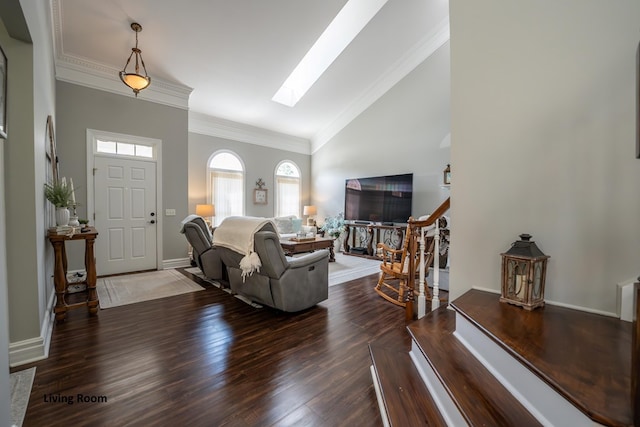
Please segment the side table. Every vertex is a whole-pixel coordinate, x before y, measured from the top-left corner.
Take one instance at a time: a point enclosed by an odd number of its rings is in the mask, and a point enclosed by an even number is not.
[[[54,280],[56,296],[56,304],[54,310],[56,321],[60,322],[65,321],[67,310],[84,306],[87,306],[88,310],[91,315],[97,315],[99,304],[96,288],[97,277],[95,264],[94,249],[94,243],[98,233],[94,227],[87,227],[88,231],[77,233],[70,235],[58,234],[54,231],[49,231],[48,238],[54,249],[55,260],[54,269]],[[82,302],[71,304],[67,304],[65,300],[68,285],[67,276],[67,259],[65,246],[65,242],[71,240],[84,240],[85,244],[85,262],[86,276],[87,300]]]

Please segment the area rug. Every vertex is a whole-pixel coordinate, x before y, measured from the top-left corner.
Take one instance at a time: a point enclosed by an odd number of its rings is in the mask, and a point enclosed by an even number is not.
[[[164,270],[101,278],[97,282],[97,290],[99,298],[100,307],[104,309],[183,294],[205,289],[173,269]]]
[[[340,252],[335,254],[336,262],[329,262],[329,286],[333,286],[352,280],[366,276],[379,273],[381,261],[362,257],[346,255]]]
[[[25,370],[15,372],[10,374],[11,411],[11,418],[12,426],[20,427],[23,423],[27,408],[35,374],[37,368],[33,367]]]

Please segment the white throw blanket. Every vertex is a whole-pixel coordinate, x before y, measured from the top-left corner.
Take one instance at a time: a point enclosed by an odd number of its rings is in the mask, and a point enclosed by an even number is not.
[[[254,272],[260,270],[261,265],[261,261],[257,253],[254,252],[254,234],[262,228],[266,223],[271,223],[275,230],[275,225],[271,219],[264,218],[241,216],[236,216],[232,217],[227,217],[216,229],[213,238],[213,245],[228,248],[245,255],[240,264],[243,280]]]
[[[191,214],[181,221],[181,224],[180,233],[185,233],[184,226],[187,223],[192,221],[193,219],[200,218],[204,221],[204,218],[194,214]],[[205,229],[208,236],[208,240],[212,242],[212,236],[211,231],[209,227],[206,227]]]

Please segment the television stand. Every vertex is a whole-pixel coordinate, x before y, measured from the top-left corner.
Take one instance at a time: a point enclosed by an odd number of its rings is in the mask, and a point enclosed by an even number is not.
[[[355,222],[345,225],[346,229],[345,234],[343,252],[350,255],[379,259],[377,252],[377,243],[383,243],[392,248],[400,249],[403,241],[406,228],[406,224],[394,225],[371,224],[371,223],[362,224]]]

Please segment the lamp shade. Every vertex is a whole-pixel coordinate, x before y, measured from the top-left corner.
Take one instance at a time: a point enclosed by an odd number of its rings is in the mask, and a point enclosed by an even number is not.
[[[215,210],[214,205],[210,204],[197,204],[196,207],[196,215],[198,215],[202,217],[211,217],[215,215]]]
[[[144,76],[137,74],[120,72],[120,77],[123,82],[129,87],[135,91],[138,92],[144,89],[149,86],[151,80],[148,76]]]
[[[303,209],[303,215],[316,215],[317,213],[317,207],[313,205],[305,205]]]

